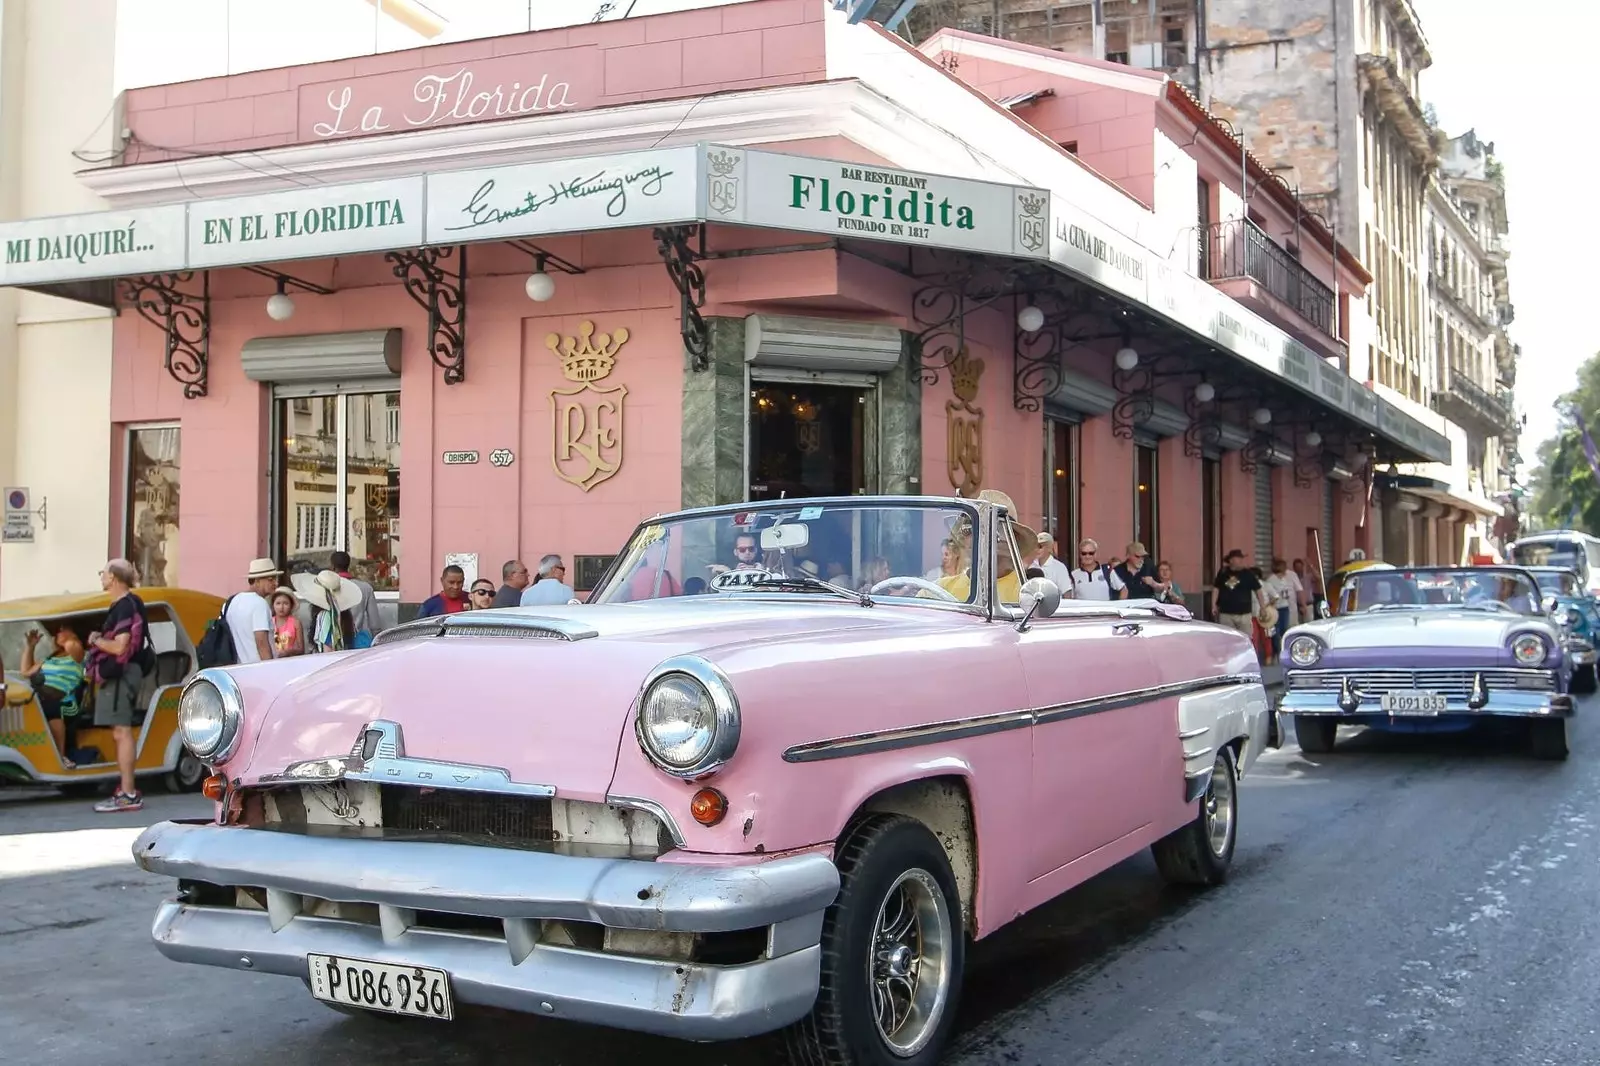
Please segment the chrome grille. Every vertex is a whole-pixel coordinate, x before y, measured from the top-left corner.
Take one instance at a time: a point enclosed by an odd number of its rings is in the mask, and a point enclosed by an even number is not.
[[[507,846],[548,843],[553,839],[551,799],[456,790],[383,785],[381,789],[383,829],[461,837],[477,843]]]
[[[1510,668],[1485,668],[1478,670],[1448,669],[1338,671],[1290,671],[1286,679],[1287,688],[1302,691],[1338,691],[1346,677],[1354,690],[1365,696],[1377,696],[1395,690],[1421,690],[1441,693],[1450,698],[1466,699],[1470,693],[1474,676],[1481,676],[1485,686],[1491,690],[1553,691],[1557,685],[1551,671]]]

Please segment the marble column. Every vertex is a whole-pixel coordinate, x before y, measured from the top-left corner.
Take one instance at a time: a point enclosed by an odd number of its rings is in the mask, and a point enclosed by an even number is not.
[[[744,377],[744,319],[713,316],[707,320],[710,340],[709,365],[706,370],[694,370],[691,357],[685,351],[684,370],[681,466],[682,507],[686,509],[738,502],[748,498],[744,481],[743,456],[747,398]]]
[[[912,335],[902,331],[902,357],[899,363],[880,378],[879,461],[879,491],[885,494],[921,495],[924,491],[921,481],[922,461],[922,386],[917,346]]]

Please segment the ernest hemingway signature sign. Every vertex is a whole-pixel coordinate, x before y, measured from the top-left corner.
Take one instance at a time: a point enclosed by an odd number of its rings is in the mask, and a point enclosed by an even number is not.
[[[429,242],[472,241],[629,226],[648,226],[690,220],[698,216],[697,151],[693,146],[676,149],[429,175],[427,189],[427,231]]]

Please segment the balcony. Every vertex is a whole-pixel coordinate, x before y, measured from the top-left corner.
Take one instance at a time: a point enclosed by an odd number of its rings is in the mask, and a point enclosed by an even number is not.
[[[1234,298],[1267,317],[1328,358],[1343,358],[1345,345],[1334,333],[1334,292],[1273,239],[1248,220],[1235,219],[1212,224],[1202,232],[1199,249],[1201,276]]]
[[[1459,370],[1450,369],[1448,389],[1434,394],[1431,402],[1435,411],[1465,427],[1475,429],[1486,436],[1499,436],[1511,429],[1514,423],[1514,407],[1511,403],[1509,390],[1500,390],[1498,395],[1489,391]]]

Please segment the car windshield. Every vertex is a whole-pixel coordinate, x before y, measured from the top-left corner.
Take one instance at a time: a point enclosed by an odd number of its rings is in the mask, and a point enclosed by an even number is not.
[[[601,584],[590,594],[589,603],[615,603],[710,593],[772,593],[805,595],[867,592],[874,598],[915,598],[972,603],[980,590],[970,587],[975,551],[970,531],[977,511],[959,504],[857,503],[842,504],[774,501],[733,510],[662,518],[638,528]],[[1009,566],[1009,552],[1002,552],[1002,568]]]
[[[1432,568],[1428,569],[1400,569],[1355,573],[1350,578],[1353,610],[1379,610],[1463,607],[1513,612],[1531,615],[1541,613],[1541,598],[1538,587],[1525,571],[1481,568]]]
[[[1546,593],[1561,596],[1576,596],[1581,595],[1575,574],[1565,571],[1536,571],[1534,576],[1541,590]]]
[[[1513,551],[1513,561],[1519,565],[1532,566],[1577,567],[1579,560],[1584,554],[1582,545],[1570,540],[1552,540],[1527,542],[1516,545]]]

